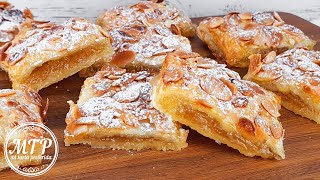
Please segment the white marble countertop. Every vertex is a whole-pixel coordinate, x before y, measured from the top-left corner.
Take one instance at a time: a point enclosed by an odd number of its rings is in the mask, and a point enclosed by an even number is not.
[[[222,15],[232,11],[237,11],[241,12],[248,11],[279,11],[288,12],[297,15],[319,26],[320,26],[320,0],[267,0],[269,1],[261,0],[254,0],[256,1],[248,0],[169,0],[169,1],[182,9],[191,17],[196,17],[216,15]],[[30,8],[37,18],[43,20],[49,20],[57,22],[61,22],[70,17],[84,17],[93,21],[102,10],[111,8],[116,5],[128,4],[133,2],[137,2],[137,0],[128,0],[124,1],[118,0],[8,0],[17,7],[22,8],[26,7]]]

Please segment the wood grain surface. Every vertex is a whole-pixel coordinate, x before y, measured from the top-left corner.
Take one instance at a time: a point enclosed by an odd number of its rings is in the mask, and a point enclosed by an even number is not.
[[[54,132],[58,139],[60,150],[58,160],[51,170],[38,178],[43,179],[155,179],[274,179],[305,178],[320,179],[320,126],[314,122],[294,114],[282,107],[280,120],[285,130],[285,136],[284,145],[286,153],[286,159],[281,161],[264,159],[258,157],[252,158],[247,157],[241,154],[237,151],[224,145],[219,145],[213,140],[202,136],[196,132],[191,130],[188,139],[189,146],[181,151],[171,152],[162,152],[149,150],[137,151],[110,150],[104,149],[96,149],[83,145],[76,145],[68,147],[64,147],[63,136],[63,132],[66,125],[64,119],[69,108],[66,101],[71,99],[75,102],[78,98],[79,92],[84,80],[75,75],[60,82],[40,91],[43,98],[50,98],[50,103],[47,126]],[[301,29],[314,40],[320,41],[320,28],[294,15],[285,13],[281,13],[282,18],[288,23],[296,26]],[[193,51],[200,53],[201,55],[211,57],[210,51],[207,48],[197,37],[191,39]],[[10,170],[5,170],[0,172],[0,179],[16,179],[25,178]],[[7,76],[4,72],[0,72],[0,89],[12,87]],[[243,75],[247,69],[234,69]],[[202,18],[197,18],[192,20],[197,24]],[[318,43],[316,50],[320,50],[320,46]]]

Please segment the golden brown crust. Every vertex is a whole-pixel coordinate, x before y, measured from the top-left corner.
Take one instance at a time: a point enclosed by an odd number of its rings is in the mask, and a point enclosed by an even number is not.
[[[223,17],[214,17],[203,20],[198,26],[197,31],[199,38],[203,40],[213,52],[213,53],[217,58],[226,60],[228,65],[238,67],[247,67],[249,63],[248,57],[252,54],[261,54],[264,58],[270,51],[276,51],[277,53],[281,53],[289,49],[300,47],[304,47],[312,50],[316,42],[307,37],[302,31],[295,27],[284,22],[276,11],[273,13],[259,12],[253,13],[231,13]]]
[[[110,42],[110,38],[107,33],[101,31],[99,27],[81,18],[73,18],[61,25],[57,25],[49,22],[25,23],[23,30],[13,41],[11,46],[5,51],[5,58],[0,63],[1,67],[8,72],[14,88],[19,88],[22,84],[31,88],[37,91],[61,80],[81,70],[90,66],[98,60],[111,56],[113,52]],[[40,81],[44,83],[34,83]]]
[[[320,105],[319,107],[320,99],[320,75],[319,73],[320,69],[319,65],[320,53],[319,51],[309,51],[301,48],[299,49],[295,49],[289,50],[277,56],[276,57],[274,52],[269,53],[264,59],[257,59],[255,62],[251,59],[248,73],[245,78],[253,81],[281,96],[283,100],[282,105],[286,108],[294,112],[317,122],[320,123]],[[255,66],[258,62],[261,66]]]
[[[168,55],[165,61],[158,80],[154,86],[152,101],[160,111],[169,115],[175,120],[181,123],[189,126],[203,135],[225,144],[238,150],[242,153],[248,156],[261,156],[265,158],[271,158],[284,159],[284,152],[282,143],[284,131],[280,122],[276,119],[279,117],[280,101],[279,97],[263,89],[254,83],[248,81],[242,80],[239,75],[235,72],[226,68],[225,65],[219,64],[211,59],[201,57],[195,53],[189,53],[179,52]]]
[[[127,73],[125,69],[116,68],[111,66],[107,66],[100,71],[94,76],[86,80],[83,87],[77,104],[70,102],[70,110],[66,118],[67,127],[65,133],[65,145],[84,143],[95,147],[103,147],[115,149],[132,149],[136,150],[145,149],[170,150],[179,150],[187,146],[186,140],[188,132],[182,129],[178,123],[174,123],[170,118],[161,113],[152,106],[150,102],[151,88],[149,81],[153,76],[144,70],[136,73]]]
[[[96,23],[101,26],[105,31],[109,32],[113,40],[112,45],[116,53],[114,55],[111,60],[105,60],[105,65],[109,62],[120,67],[136,71],[143,70],[159,70],[167,53],[179,50],[191,52],[190,40],[180,35],[191,36],[195,33],[195,28],[192,24],[190,19],[182,15],[177,9],[169,7],[164,3],[155,3],[146,1],[148,2],[140,2],[129,7],[117,7],[111,10],[106,11],[99,16]]]
[[[27,122],[43,123],[46,119],[45,114],[46,116],[47,106],[42,105],[42,98],[35,92],[29,90],[24,87],[22,91],[9,89],[4,89],[0,90],[0,151],[2,155],[3,153],[3,148],[7,134],[14,128]],[[34,131],[21,131],[18,136],[22,139],[31,138],[42,138],[42,131],[38,130],[35,127]],[[16,166],[23,166],[39,164],[41,163],[41,161],[17,160],[13,160],[13,164]],[[8,167],[8,166],[3,155],[0,157],[0,170]],[[37,148],[34,155],[39,153]]]

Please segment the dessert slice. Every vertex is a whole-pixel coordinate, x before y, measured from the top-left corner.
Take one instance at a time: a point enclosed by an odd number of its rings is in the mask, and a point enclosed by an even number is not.
[[[7,135],[17,126],[22,125],[27,122],[43,123],[46,118],[46,113],[48,106],[48,102],[46,106],[43,106],[41,97],[36,93],[32,91],[25,89],[22,91],[18,90],[6,89],[2,89],[0,92],[0,170],[5,169],[9,167],[5,159],[4,154],[4,146]],[[34,138],[39,139],[43,138],[42,130],[36,128],[25,130],[17,130],[9,141],[8,149],[12,150],[14,149],[13,138],[22,140],[27,139],[32,139]],[[10,160],[14,166],[18,167],[21,166],[36,165],[41,164],[41,160],[33,158],[27,159],[11,159],[9,155]],[[34,147],[34,153],[30,155],[31,144],[26,144],[26,156],[35,156],[42,155],[42,147],[37,142]],[[15,153],[11,155],[17,155],[15,151]]]
[[[289,50],[277,56],[275,52],[271,52],[263,59],[257,54],[250,56],[250,64],[248,73],[244,78],[255,82],[267,89],[272,91],[281,97],[283,106],[287,109],[292,111],[295,113],[320,123],[320,51],[309,51],[301,48],[299,49],[295,49]]]
[[[302,31],[295,27],[284,22],[277,12],[272,13],[262,12],[257,12],[253,13],[230,13],[223,17],[214,17],[203,20],[197,28],[197,33],[200,39],[202,39],[208,46],[211,50],[214,56],[219,59],[225,60],[229,66],[242,67],[247,67],[249,63],[248,57],[252,54],[262,54],[262,56],[266,56],[269,52],[274,51],[280,53],[292,48],[303,47],[310,49],[312,49],[316,42],[307,37]]]
[[[223,143],[238,150],[243,154],[247,156],[260,156],[264,158],[269,158],[284,159],[283,138],[284,131],[278,119],[280,106],[280,98],[272,93],[263,89],[256,84],[245,80],[241,80],[238,73],[228,69],[223,64],[218,64],[213,60],[201,57],[195,53],[190,53],[178,52],[167,55],[166,59],[153,89],[152,101],[157,109],[170,116],[175,120],[190,127],[205,136],[215,140],[216,142]]]
[[[167,53],[179,50],[191,52],[191,47],[188,39],[179,34],[189,34],[189,29],[195,29],[191,23],[190,19],[183,17],[177,9],[168,7],[163,3],[141,2],[140,3],[127,7],[119,7],[106,11],[98,18],[97,22],[105,31],[109,32],[113,40],[112,45],[115,51],[115,53],[112,59],[105,59],[97,63],[93,66],[82,71],[81,70],[80,76],[87,77],[92,75],[104,64],[110,63],[113,65],[135,71],[144,70],[159,71]]]
[[[110,43],[110,37],[99,27],[80,18],[76,19],[70,19],[61,25],[57,25],[50,23],[38,24],[36,28],[18,35],[11,46],[5,51],[5,59],[0,62],[0,66],[7,71],[15,89],[19,89],[22,84],[36,91],[37,91],[76,73],[82,69],[86,68],[103,58],[107,58],[113,54],[113,50]]]
[[[4,45],[11,42],[14,38],[19,32],[21,28],[21,24],[26,21],[34,19],[33,18],[33,16],[29,9],[24,9],[26,10],[22,11],[18,9],[14,9],[14,8],[10,3],[6,2],[0,2],[0,20],[1,18],[0,25],[0,48],[2,49]]]
[[[98,147],[115,149],[136,150],[146,149],[167,150],[178,150],[187,147],[186,139],[189,132],[181,128],[179,124],[172,121],[171,118],[161,113],[152,106],[150,102],[151,88],[149,81],[153,76],[146,71],[142,71],[135,73],[126,73],[126,70],[109,66],[96,73],[96,75],[85,80],[78,102],[75,104],[71,101],[67,102],[70,104],[70,110],[66,118],[67,126],[65,132],[65,145],[68,146],[72,144],[88,144],[93,147]]]

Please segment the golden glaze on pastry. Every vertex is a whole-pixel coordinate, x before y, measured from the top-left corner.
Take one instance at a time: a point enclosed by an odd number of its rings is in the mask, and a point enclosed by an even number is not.
[[[40,96],[36,93],[23,88],[23,91],[8,89],[0,90],[0,170],[8,167],[7,163],[5,159],[3,149],[6,137],[10,133],[13,128],[26,122],[32,122],[43,123],[46,118],[46,112],[48,108],[48,102],[46,106],[42,106],[42,100]],[[42,138],[42,131],[36,129],[33,131],[21,131],[15,138],[25,139],[28,138]],[[10,159],[14,166],[21,166],[36,165],[41,163],[41,161],[35,160],[16,160]],[[33,155],[41,155],[42,148],[36,145],[35,151]],[[26,148],[30,149],[32,145],[27,145]],[[11,140],[8,141],[11,142]]]
[[[37,24],[37,28],[19,34],[13,42],[12,46],[7,49],[5,53],[6,56],[4,60],[0,61],[0,66],[8,72],[14,88],[18,89],[22,84],[36,91],[48,86],[76,73],[82,69],[86,68],[101,59],[111,56],[113,52],[110,42],[110,37],[99,27],[80,18],[77,19],[71,19],[60,25],[56,25],[52,23]]]
[[[4,45],[11,42],[18,33],[20,29],[20,25],[27,20],[33,20],[33,16],[28,8],[23,11],[18,10],[14,8],[10,3],[1,1],[0,4],[0,45],[1,49],[2,49]]]
[[[114,149],[137,150],[145,149],[168,150],[178,150],[187,147],[186,139],[189,132],[181,128],[179,124],[174,122],[168,117],[161,113],[152,106],[150,102],[151,88],[149,81],[153,76],[146,71],[142,71],[135,73],[128,73],[123,69],[108,66],[99,71],[96,75],[85,80],[78,102],[75,104],[69,100],[70,110],[66,118],[67,127],[65,131],[65,145],[68,146],[72,144],[88,144],[93,147],[101,147]]]
[[[276,93],[282,98],[282,104],[285,108],[294,112],[295,113],[320,123],[320,51],[310,51],[303,49],[293,49],[287,51],[280,55],[276,56],[275,52],[271,52],[263,59],[261,59],[261,55],[257,55],[257,54],[250,56],[250,64],[248,74],[244,77],[247,79],[255,82],[259,84],[263,87]]]
[[[284,22],[277,12],[272,13],[262,12],[256,12],[254,13],[231,13],[223,17],[213,17],[203,20],[197,28],[197,33],[200,39],[201,39],[206,43],[213,53],[216,58],[225,60],[228,65],[238,67],[247,67],[249,63],[248,57],[252,54],[262,54],[263,57],[273,50],[279,53],[292,48],[303,47],[310,49],[312,49],[316,42],[307,37],[302,31],[295,27]]]
[[[176,52],[167,56],[157,80],[153,88],[152,101],[157,109],[166,114],[171,116],[172,119],[184,124],[197,131],[201,134],[214,140],[219,143],[223,143],[238,150],[243,154],[247,156],[261,156],[265,158],[269,158],[284,159],[283,138],[284,131],[278,119],[280,106],[280,98],[271,92],[265,90],[256,84],[248,81],[242,80],[238,74],[222,65],[211,59],[201,57],[195,53]]]
[[[80,76],[89,76],[103,64],[107,64],[109,62],[114,65],[132,70],[153,70],[157,71],[160,69],[166,54],[178,50],[182,50],[191,52],[191,47],[188,39],[179,35],[191,36],[195,33],[195,28],[192,24],[190,19],[182,15],[177,9],[169,7],[163,3],[155,3],[146,1],[127,7],[117,7],[111,10],[105,12],[98,17],[97,24],[102,26],[105,31],[109,32],[113,40],[112,45],[116,53],[114,55],[112,59],[106,59],[105,62],[99,63],[88,69],[81,71]]]

